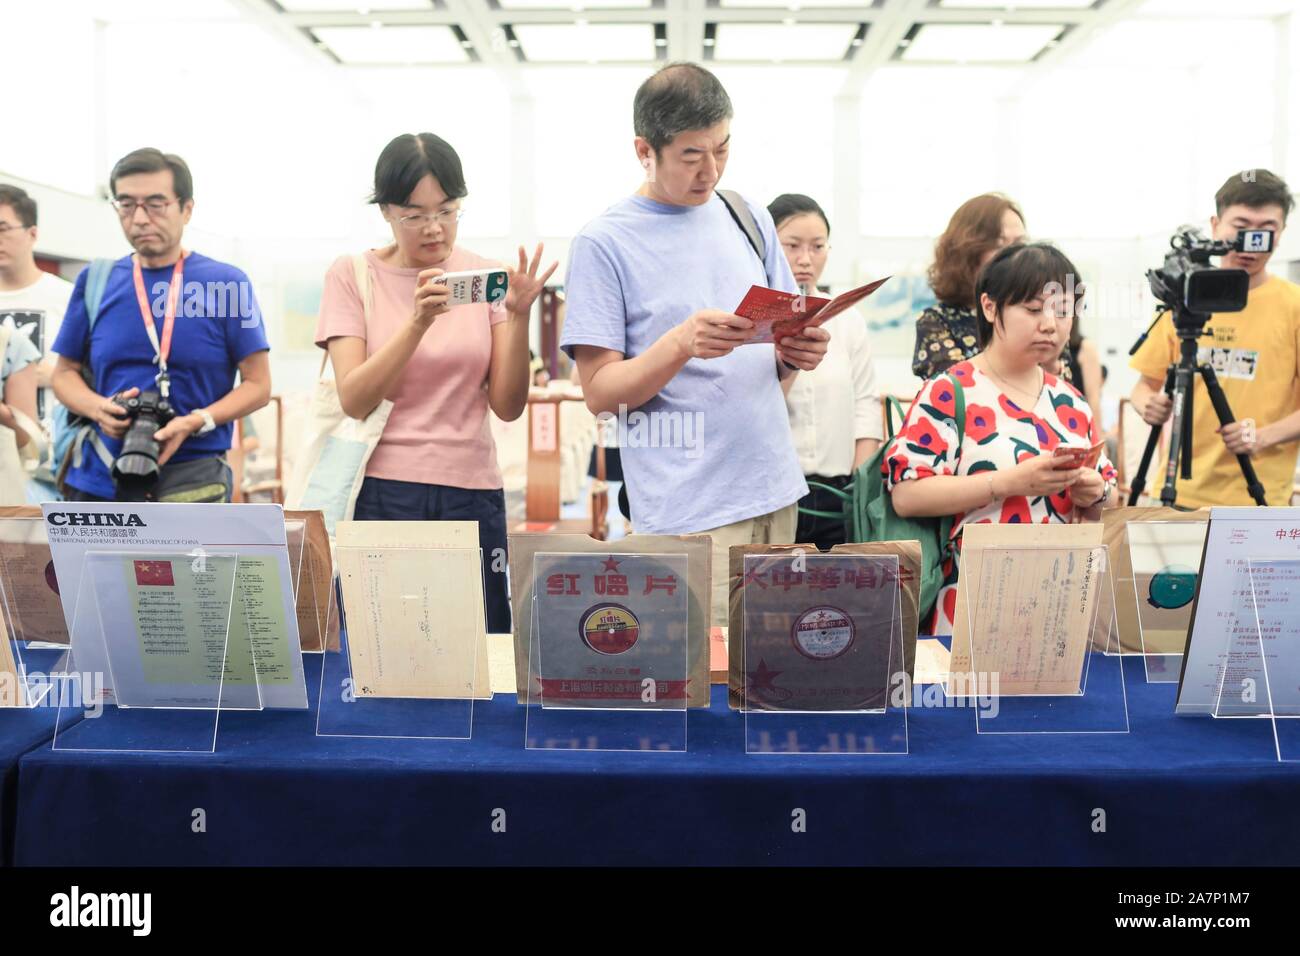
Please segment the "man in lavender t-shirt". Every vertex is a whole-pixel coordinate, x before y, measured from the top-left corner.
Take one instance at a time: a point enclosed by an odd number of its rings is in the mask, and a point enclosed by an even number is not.
[[[724,88],[710,72],[692,64],[672,64],[641,85],[634,102],[635,148],[647,175],[645,185],[583,228],[572,243],[566,284],[567,307],[561,345],[577,362],[588,407],[595,413],[619,416],[619,440],[635,530],[646,533],[707,533],[713,537],[713,622],[726,623],[728,548],[741,543],[792,543],[796,522],[796,503],[807,491],[790,432],[781,384],[800,369],[813,370],[825,355],[829,334],[817,327],[774,345],[746,344],[754,325],[731,313],[753,284],[794,292],[796,287],[769,215],[762,206],[745,202],[763,240],[763,259],[715,189],[727,162],[732,106]]]

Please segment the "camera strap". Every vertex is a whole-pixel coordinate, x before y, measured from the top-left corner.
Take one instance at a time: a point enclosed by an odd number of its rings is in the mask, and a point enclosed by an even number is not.
[[[133,277],[137,301],[147,334],[155,352],[154,362],[160,367],[155,380],[159,387],[160,395],[164,400],[169,398],[169,377],[167,369],[167,358],[170,352],[176,312],[183,283],[183,265],[186,254],[183,248],[173,270],[165,308],[162,338],[160,343],[145,287],[142,268],[138,254],[133,256]]]

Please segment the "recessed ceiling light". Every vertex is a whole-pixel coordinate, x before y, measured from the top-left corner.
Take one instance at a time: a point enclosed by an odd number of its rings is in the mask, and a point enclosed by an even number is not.
[[[373,3],[358,3],[358,0],[277,0],[280,7],[289,13],[308,13],[331,12],[356,13],[362,16],[367,16],[377,11],[389,12],[402,11],[431,11],[434,7],[432,0],[373,0]]]
[[[794,11],[816,9],[859,9],[870,6],[869,0],[719,0],[719,7],[733,9],[761,9],[786,8]]]
[[[714,59],[720,61],[839,61],[845,57],[858,30],[857,23],[742,23],[725,22],[717,24]]]
[[[617,9],[649,9],[652,5],[652,0],[581,0],[577,2],[573,0],[497,0],[498,6],[505,10],[556,10],[576,12]]]
[[[901,57],[904,61],[945,62],[1031,62],[1066,26],[1062,24],[1005,24],[998,26],[987,24],[944,24],[926,23],[906,46]]]
[[[312,30],[318,41],[323,42],[338,59],[347,64],[380,65],[446,63],[468,63],[468,56],[458,37],[450,28],[443,26],[389,26],[379,31],[370,27],[316,27]]]
[[[939,7],[950,9],[967,9],[1000,10],[1005,11],[1031,9],[1051,9],[1068,10],[1086,9],[1094,6],[1095,0],[940,0]]]
[[[592,23],[584,22],[569,24],[516,24],[512,26],[525,58],[531,62],[651,62],[656,59],[654,27],[651,23]]]

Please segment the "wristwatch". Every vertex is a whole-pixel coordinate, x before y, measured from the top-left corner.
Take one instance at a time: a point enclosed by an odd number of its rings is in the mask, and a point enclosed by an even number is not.
[[[1085,507],[1086,508],[1092,508],[1106,503],[1111,493],[1112,485],[1109,481],[1104,484],[1104,491],[1100,498]]]
[[[200,409],[192,413],[197,415],[203,419],[203,425],[194,433],[197,435],[204,435],[214,430],[216,426],[214,418],[207,410]]]

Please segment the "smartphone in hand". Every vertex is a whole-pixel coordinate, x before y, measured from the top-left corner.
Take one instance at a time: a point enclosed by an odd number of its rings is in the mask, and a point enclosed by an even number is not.
[[[485,303],[492,305],[504,301],[508,290],[508,275],[504,269],[486,269],[455,272],[448,272],[436,277],[431,281],[447,285],[450,291],[449,305],[453,306]]]
[[[1067,470],[1083,467],[1094,468],[1099,460],[1104,443],[1098,443],[1090,448],[1074,446],[1058,446],[1053,453],[1054,462],[1052,468],[1060,470]]]

